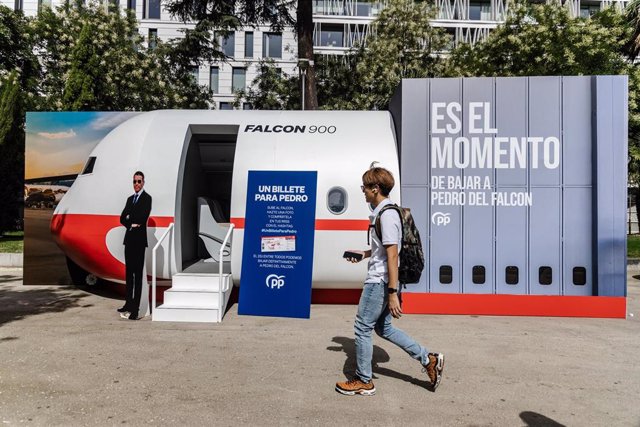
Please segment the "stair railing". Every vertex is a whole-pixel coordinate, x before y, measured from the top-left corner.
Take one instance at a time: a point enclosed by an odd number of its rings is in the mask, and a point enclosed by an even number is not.
[[[167,229],[159,240],[154,247],[152,251],[152,321],[156,310],[156,287],[157,277],[156,279],[157,250],[160,246],[164,240],[174,228],[174,223],[171,223]],[[168,266],[170,275],[171,271],[171,257],[169,256],[169,264]],[[171,245],[169,245],[169,254],[171,250]]]
[[[225,238],[220,248],[219,255],[219,275],[218,298],[218,320],[219,324],[222,320],[223,314],[223,306],[224,292],[229,290],[228,286],[223,289],[223,272],[224,256],[223,252],[226,247],[235,226],[232,222],[229,225],[229,229],[226,234]]]

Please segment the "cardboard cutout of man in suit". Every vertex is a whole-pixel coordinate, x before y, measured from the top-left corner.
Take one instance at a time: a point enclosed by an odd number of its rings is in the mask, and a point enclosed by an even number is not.
[[[147,224],[152,204],[152,197],[143,190],[145,182],[143,173],[137,170],[133,177],[133,186],[135,193],[128,198],[124,209],[120,217],[120,222],[126,229],[124,240],[126,273],[126,302],[124,306],[116,311],[121,312],[121,317],[131,320],[138,320],[142,289],[143,273],[145,261],[145,252],[148,245],[147,238]]]

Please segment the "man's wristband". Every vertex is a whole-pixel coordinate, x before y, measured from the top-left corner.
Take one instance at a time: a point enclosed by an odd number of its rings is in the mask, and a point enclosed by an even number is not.
[[[390,294],[394,294],[398,292],[398,289],[397,288],[393,288],[389,287],[388,289],[388,293]]]

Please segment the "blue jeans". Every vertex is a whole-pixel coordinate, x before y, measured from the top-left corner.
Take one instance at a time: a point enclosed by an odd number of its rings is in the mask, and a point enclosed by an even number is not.
[[[373,352],[372,333],[373,329],[378,335],[400,347],[412,357],[425,365],[428,360],[428,351],[403,331],[394,327],[391,323],[392,317],[388,307],[388,285],[382,280],[380,283],[365,283],[359,304],[354,326],[355,334],[355,342],[357,365],[356,375],[362,382],[369,382],[372,377],[372,358]]]

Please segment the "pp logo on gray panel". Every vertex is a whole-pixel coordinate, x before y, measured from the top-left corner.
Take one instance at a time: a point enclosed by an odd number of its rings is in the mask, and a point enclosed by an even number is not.
[[[450,216],[451,214],[450,213],[436,212],[432,214],[431,219],[432,224],[433,224],[437,226],[445,226],[449,224],[451,220]]]
[[[285,281],[284,280],[285,276],[279,276],[275,274],[272,274],[266,277],[266,286],[272,289],[275,289],[273,288],[279,289],[285,285]]]

